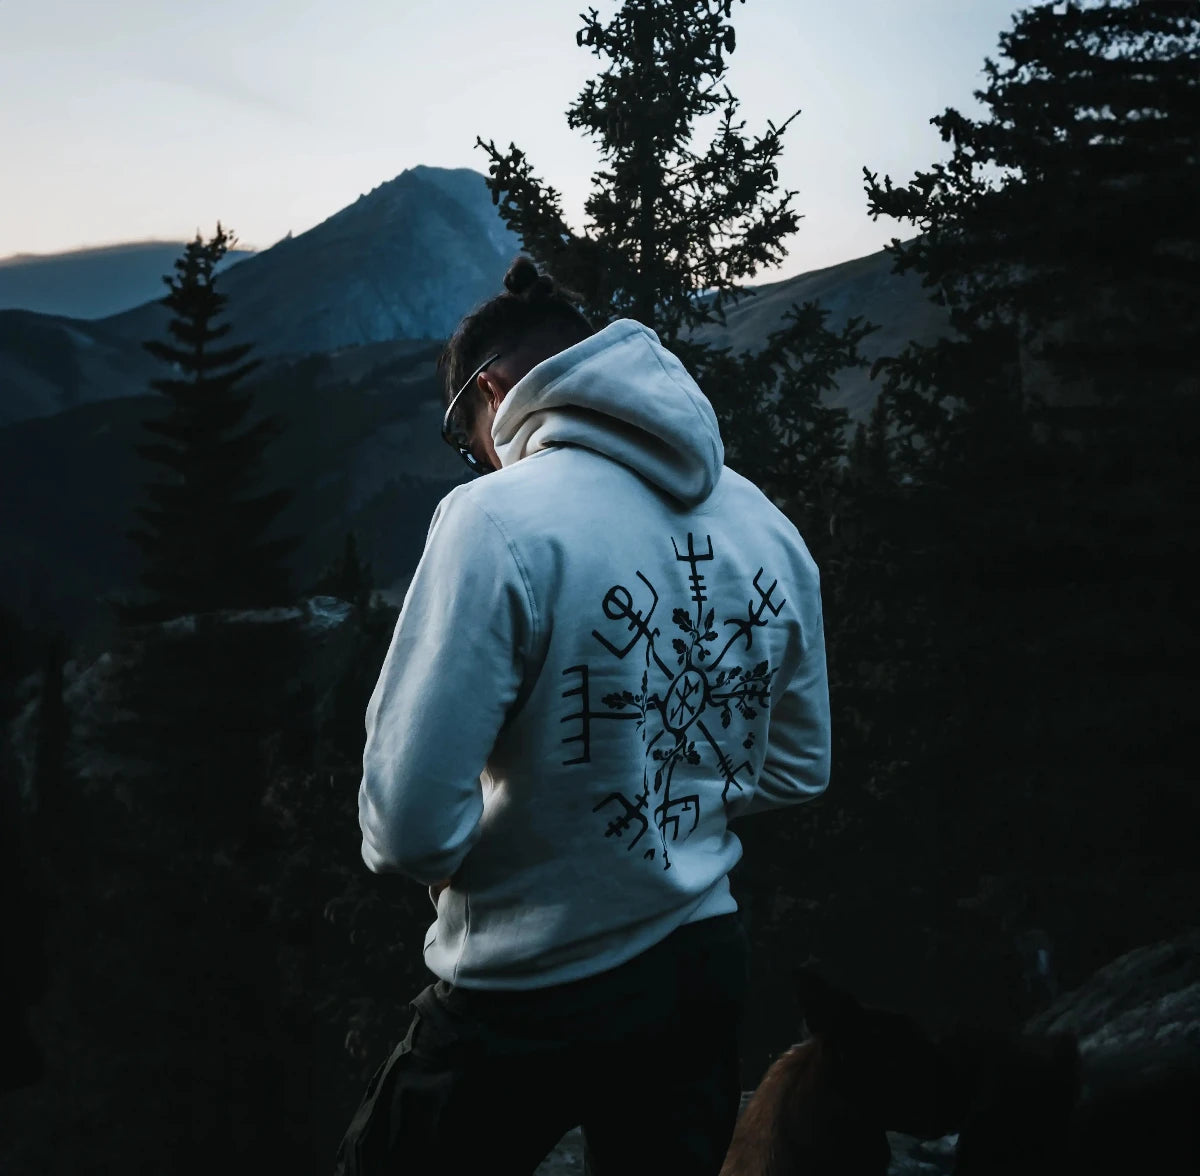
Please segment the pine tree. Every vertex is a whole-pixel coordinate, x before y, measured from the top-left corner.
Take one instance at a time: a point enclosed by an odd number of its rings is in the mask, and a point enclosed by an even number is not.
[[[34,773],[34,793],[39,825],[47,826],[42,832],[42,836],[61,842],[62,838],[54,835],[53,827],[70,816],[70,803],[65,794],[66,781],[65,758],[69,724],[64,698],[64,668],[68,653],[65,636],[60,629],[50,638],[44,654],[41,691],[38,713]]]
[[[887,398],[880,396],[874,401],[868,423],[858,422],[848,454],[847,473],[850,479],[869,488],[878,490],[889,485],[891,472],[891,445],[889,433],[889,412]]]
[[[372,586],[372,568],[370,562],[363,560],[358,550],[356,533],[351,531],[346,534],[343,552],[340,560],[324,569],[313,590],[319,594],[328,594],[352,604],[362,610],[366,608],[371,598]]]
[[[952,109],[932,120],[950,147],[950,156],[900,187],[865,170],[871,212],[908,221],[920,235],[891,247],[897,270],[917,272],[933,298],[949,308],[955,334],[930,346],[911,345],[878,365],[897,438],[892,457],[910,478],[914,503],[900,534],[924,613],[937,620],[928,637],[924,710],[944,718],[924,775],[947,823],[961,829],[1005,829],[1006,869],[1038,868],[1050,843],[1067,871],[1070,853],[1119,865],[1137,855],[1162,867],[1180,825],[1196,818],[1177,766],[1189,755],[1187,690],[1197,655],[1193,606],[1184,587],[1200,530],[1193,476],[1200,453],[1200,401],[1196,376],[1200,330],[1200,4],[1115,1],[1036,6],[1017,14],[985,68],[984,113],[973,120]],[[1010,823],[1012,810],[1026,813],[1019,829]],[[993,855],[1000,838],[976,846]]]
[[[1000,61],[985,61],[984,117],[975,121],[950,108],[933,120],[952,155],[900,188],[864,169],[871,214],[897,217],[920,229],[920,236],[891,245],[896,271],[916,270],[935,300],[949,307],[957,338],[929,347],[912,346],[881,367],[901,423],[936,467],[957,452],[961,466],[979,468],[978,435],[1002,430],[1009,441],[1025,444],[1065,428],[1068,438],[1127,443],[1130,423],[1145,436],[1148,399],[1162,422],[1150,447],[1173,452],[1181,420],[1194,420],[1195,356],[1200,345],[1200,240],[1194,214],[1200,203],[1200,4],[1113,2],[1036,6],[1018,14],[1000,40]]]
[[[589,310],[601,323],[626,315],[651,326],[669,346],[688,328],[719,319],[725,304],[737,295],[738,283],[784,258],[783,240],[797,229],[799,218],[792,205],[795,192],[779,190],[777,163],[789,119],[756,137],[746,137],[737,99],[722,82],[736,42],[730,17],[733,0],[626,0],[608,25],[591,9],[576,40],[608,65],[567,110],[567,124],[595,141],[603,161],[585,205],[588,225],[575,233],[562,218],[560,193],[539,180],[523,151],[512,145],[503,153],[492,142],[476,141],[489,155],[489,185],[505,222],[520,236],[531,255],[585,297]],[[720,119],[708,146],[698,149],[692,141],[696,122],[714,114]]]
[[[5,950],[0,956],[0,1094],[39,1082],[45,1071],[45,1055],[29,1024],[28,1008],[41,1000],[50,984],[50,969],[46,944],[49,907],[46,855],[38,849],[56,847],[54,842],[46,842],[44,847],[31,844],[30,827],[17,776],[6,756],[0,756],[0,907],[5,913]]]
[[[700,371],[705,388],[720,416],[728,462],[752,480],[787,513],[816,548],[827,546],[830,521],[845,490],[844,471],[850,420],[846,409],[827,406],[824,398],[836,387],[835,376],[848,366],[866,363],[858,357],[858,345],[875,328],[854,316],[837,332],[826,327],[828,311],[811,302],[792,307],[759,353],[735,355],[727,350],[690,348],[688,357]]]
[[[756,136],[747,136],[737,100],[723,80],[737,40],[730,20],[734,0],[627,0],[606,25],[592,8],[576,38],[606,65],[567,110],[567,124],[597,142],[602,162],[585,205],[587,225],[577,233],[563,220],[560,194],[540,179],[522,150],[477,140],[490,158],[488,183],[503,219],[522,239],[527,251],[582,297],[598,325],[625,315],[649,325],[694,373],[717,410],[730,461],[807,526],[824,531],[836,471],[844,456],[849,416],[822,403],[840,369],[863,364],[857,346],[871,328],[855,318],[837,332],[826,327],[826,312],[814,304],[793,307],[762,353],[738,355],[699,343],[691,333],[704,324],[723,321],[725,308],[747,293],[741,283],[785,257],[784,241],[799,227],[793,192],[779,189],[778,164],[786,128],[796,115]],[[718,126],[706,146],[696,145],[697,123],[715,115]]]
[[[286,558],[298,545],[299,539],[265,537],[293,494],[287,489],[253,494],[265,448],[283,429],[277,418],[263,417],[249,422],[254,397],[241,386],[260,361],[248,359],[252,344],[219,345],[232,324],[219,322],[228,300],[217,288],[216,269],[235,239],[221,224],[208,242],[198,234],[175,264],[175,275],[163,278],[170,290],[163,302],[172,312],[168,341],[148,340],[144,348],[174,370],[151,383],[168,401],[167,414],[145,420],[144,428],[161,440],[135,447],[143,457],[162,468],[163,476],[145,486],[149,504],[137,509],[146,525],[127,532],[145,555],[141,581],[155,598],[143,604],[116,603],[118,615],[123,622],[154,620],[186,613],[277,604],[289,598]]]
[[[942,492],[929,501],[947,533],[958,535],[958,562],[975,561],[970,576],[983,580],[997,560],[1041,566],[1054,581],[1088,580],[1085,558],[1096,567],[1137,566],[1166,582],[1175,575],[1169,565],[1193,545],[1199,519],[1191,489],[1200,446],[1200,399],[1195,356],[1200,352],[1200,235],[1194,211],[1200,204],[1200,3],[1107,2],[1040,5],[1018,13],[1000,41],[998,60],[985,62],[984,115],[971,120],[951,108],[932,120],[951,147],[950,157],[900,187],[865,170],[871,213],[907,220],[921,235],[890,246],[897,271],[915,270],[935,300],[949,307],[955,335],[929,346],[913,345],[877,364],[898,434],[897,457],[912,477]]]

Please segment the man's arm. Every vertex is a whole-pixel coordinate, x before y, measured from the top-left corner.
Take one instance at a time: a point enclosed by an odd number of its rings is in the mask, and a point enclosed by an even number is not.
[[[462,492],[454,492],[439,505],[431,525],[424,552],[406,596],[381,673],[366,712],[366,741],[358,806],[363,860],[373,872],[401,872],[428,886],[452,877],[476,840],[484,801],[479,777],[519,689],[533,625],[532,609],[525,582],[511,550],[492,518]]]

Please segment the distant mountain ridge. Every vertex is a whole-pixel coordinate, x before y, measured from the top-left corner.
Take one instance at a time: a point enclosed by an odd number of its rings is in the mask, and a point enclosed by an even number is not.
[[[254,342],[259,358],[282,359],[404,340],[431,341],[447,339],[463,314],[501,289],[502,275],[522,244],[500,219],[483,176],[472,170],[416,166],[373,189],[308,231],[237,261],[223,273],[222,288],[229,297],[232,338]],[[140,345],[165,333],[168,313],[157,299],[104,318],[91,320],[0,309],[0,425],[56,413],[81,404],[144,393],[159,368]],[[945,313],[928,300],[915,274],[893,275],[890,255],[883,252],[755,288],[728,312],[726,324],[696,332],[701,339],[738,350],[759,348],[792,303],[815,299],[831,310],[829,325],[836,328],[853,314],[880,325],[862,348],[869,359],[898,351],[910,338],[928,342],[946,330]],[[843,373],[829,400],[864,419],[877,391],[865,368]],[[160,272],[168,272],[179,251],[161,244]]]
[[[0,259],[0,310],[18,310],[68,318],[92,320],[114,315],[162,295],[162,279],[182,252],[185,242],[146,241],[85,248],[47,255],[22,254]],[[252,255],[252,250],[232,250],[224,268]]]
[[[726,311],[726,324],[705,326],[694,333],[697,340],[737,352],[761,350],[769,334],[783,325],[784,317],[791,306],[813,301],[829,311],[827,326],[838,330],[852,317],[860,316],[878,328],[865,338],[860,351],[869,362],[899,352],[910,339],[926,344],[951,333],[948,312],[931,301],[917,273],[894,274],[892,256],[884,250],[781,281],[752,288],[750,293]],[[871,380],[869,366],[844,370],[836,379],[836,387],[825,399],[830,406],[845,408],[853,420],[866,421],[878,393],[879,383]]]
[[[465,312],[500,290],[503,274],[521,243],[501,222],[482,175],[469,169],[443,169],[416,166],[373,190],[311,229],[237,262],[224,273],[222,288],[230,297],[232,337],[254,342],[259,357],[293,357],[377,343],[445,339]],[[51,414],[94,401],[143,394],[158,367],[141,348],[143,340],[164,336],[168,314],[157,299],[104,319],[90,320],[18,310],[0,310],[0,425]],[[162,259],[165,274],[181,249]]]

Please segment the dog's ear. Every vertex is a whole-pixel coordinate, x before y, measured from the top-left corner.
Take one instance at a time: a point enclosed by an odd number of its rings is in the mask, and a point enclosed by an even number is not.
[[[800,967],[794,971],[793,975],[799,1002],[804,1020],[811,1035],[828,1037],[844,1032],[856,1023],[862,1012],[858,1002],[848,993],[836,988],[810,967]]]

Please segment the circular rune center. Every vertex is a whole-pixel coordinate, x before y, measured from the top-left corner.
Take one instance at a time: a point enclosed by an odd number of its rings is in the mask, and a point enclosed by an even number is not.
[[[665,729],[672,735],[679,735],[698,718],[703,708],[708,683],[700,671],[689,668],[675,679],[663,700],[662,709]]]

